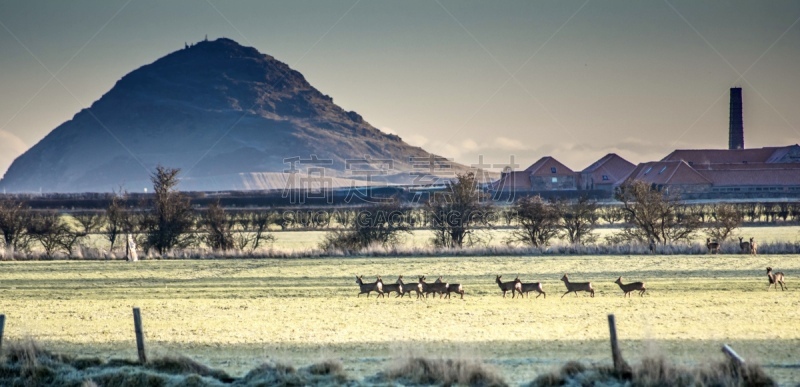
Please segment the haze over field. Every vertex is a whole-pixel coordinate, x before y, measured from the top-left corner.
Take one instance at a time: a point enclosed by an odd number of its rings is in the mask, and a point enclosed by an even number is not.
[[[79,2],[5,1],[0,5],[0,124],[0,171],[5,171],[14,159],[109,90],[125,74],[189,43],[226,36],[278,59],[304,75],[309,82],[347,111],[356,111],[375,127],[400,136],[407,142],[466,164],[476,164],[481,153],[487,163],[506,163],[512,153],[522,167],[550,154],[574,169],[582,169],[606,153],[615,152],[635,163],[663,157],[674,148],[724,148],[727,143],[728,118],[727,93],[731,85],[744,88],[745,145],[749,147],[794,144],[800,137],[800,79],[797,75],[800,5],[795,1],[698,3],[689,0],[639,3],[577,1],[496,3],[448,0],[376,3],[353,0],[301,2],[169,2],[120,0]]]

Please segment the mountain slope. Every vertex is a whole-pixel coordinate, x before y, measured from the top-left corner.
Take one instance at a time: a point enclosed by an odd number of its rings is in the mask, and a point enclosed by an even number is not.
[[[392,173],[411,171],[410,157],[429,157],[423,149],[406,144],[397,136],[384,133],[373,127],[355,112],[348,112],[333,103],[333,99],[311,86],[300,73],[280,61],[225,38],[200,43],[172,53],[126,75],[108,92],[92,105],[55,129],[29,150],[15,160],[0,182],[0,188],[12,192],[76,192],[109,191],[120,186],[138,191],[156,165],[181,168],[185,177],[205,181],[209,177],[268,172],[281,172],[291,168],[283,159],[295,157],[306,160],[315,154],[319,159],[331,160],[326,173],[351,178],[345,160],[368,157],[394,160]],[[213,190],[237,188],[215,185],[195,188]],[[300,164],[300,168],[320,165]],[[354,169],[365,169],[361,164]]]

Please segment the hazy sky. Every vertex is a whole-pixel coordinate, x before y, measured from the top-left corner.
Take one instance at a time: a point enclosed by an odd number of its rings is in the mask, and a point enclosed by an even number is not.
[[[746,148],[800,143],[800,1],[586,1],[365,1],[151,1],[127,0],[65,1],[0,0],[0,173],[6,170],[11,161],[56,127],[102,96],[126,73],[208,35],[209,39],[225,36],[273,56],[304,74],[308,81],[346,110],[355,110],[374,126],[397,134],[410,143],[466,164],[477,163],[480,153],[488,163],[505,163],[513,153],[522,168],[548,154],[579,171],[608,152],[615,152],[635,163],[661,158],[674,148],[726,148],[728,125],[728,88],[743,87]]]

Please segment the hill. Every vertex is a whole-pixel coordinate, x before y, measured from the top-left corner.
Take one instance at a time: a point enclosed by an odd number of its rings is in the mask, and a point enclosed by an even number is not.
[[[311,86],[300,73],[272,57],[223,37],[213,41],[204,41],[169,54],[124,76],[101,98],[52,131],[38,143],[14,161],[0,182],[0,188],[10,192],[104,192],[121,187],[138,191],[149,185],[149,175],[157,164],[182,169],[184,178],[191,179],[193,190],[263,189],[250,178],[256,174],[284,172],[293,168],[285,159],[313,160],[312,154],[325,163],[299,162],[294,165],[300,169],[324,167],[326,176],[362,179],[364,174],[353,171],[387,168],[393,182],[411,181],[412,159],[432,156],[423,149],[409,145],[398,136],[380,132],[354,111],[346,111],[334,103],[332,98]],[[367,158],[392,160],[391,167],[359,162],[348,164],[347,160],[362,160]],[[337,182],[350,183],[343,178]]]

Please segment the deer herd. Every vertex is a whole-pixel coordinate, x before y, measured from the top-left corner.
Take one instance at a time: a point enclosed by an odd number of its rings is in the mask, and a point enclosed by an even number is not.
[[[749,242],[743,240],[743,237],[739,237],[739,245],[740,253],[744,254],[757,255],[757,244],[754,238],[750,237]],[[721,243],[717,241],[712,241],[711,238],[707,238],[706,242],[706,246],[710,254],[716,254],[720,252]]]
[[[419,276],[418,282],[405,284],[401,274],[395,283],[384,284],[379,275],[376,281],[367,283],[363,282],[363,275],[356,276],[356,277],[356,282],[360,288],[358,295],[365,294],[369,295],[375,291],[379,298],[392,293],[397,293],[395,297],[403,297],[407,294],[416,293],[417,298],[427,298],[429,294],[439,294],[440,298],[450,298],[451,293],[459,294],[461,299],[465,298],[463,285],[456,283],[450,283],[443,281],[443,277],[439,276],[433,283],[428,283],[425,276]],[[501,281],[502,275],[497,275],[495,281],[502,292],[502,297],[506,297],[507,292],[511,291],[511,298],[515,298],[517,294],[522,298],[532,291],[537,293],[537,297],[546,295],[541,282],[524,283],[518,276],[512,281]],[[569,293],[588,292],[591,298],[595,296],[595,291],[591,282],[571,282],[567,273],[561,279],[568,290],[560,297],[562,298]],[[644,282],[632,282],[626,284],[622,282],[622,277],[618,277],[614,283],[618,285],[623,292],[623,297],[630,297],[632,292],[636,292],[643,297],[647,290]],[[778,284],[783,291],[789,287],[785,287],[784,272],[773,272],[771,267],[766,267],[769,282],[768,291],[773,285],[777,291]]]

